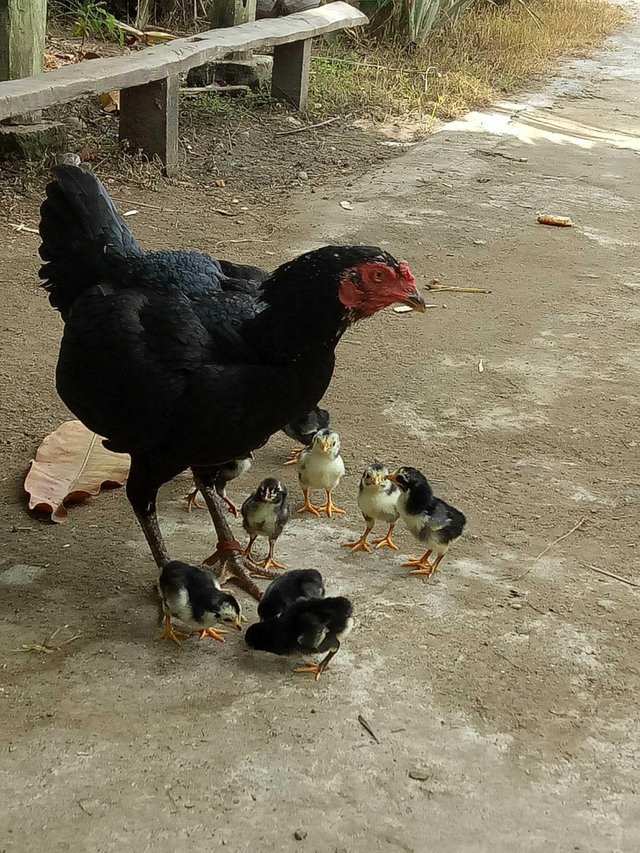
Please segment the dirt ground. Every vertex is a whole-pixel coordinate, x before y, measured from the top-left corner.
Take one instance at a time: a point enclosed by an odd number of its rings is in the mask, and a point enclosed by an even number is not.
[[[281,541],[280,554],[290,566],[320,568],[331,593],[353,597],[358,626],[319,684],[290,675],[296,661],[252,654],[236,636],[223,645],[188,642],[178,649],[152,642],[159,616],[151,589],[155,568],[121,490],[74,508],[66,525],[55,526],[28,516],[21,484],[27,463],[42,437],[68,415],[54,393],[53,376],[61,323],[36,285],[38,236],[2,224],[0,568],[0,791],[0,851],[86,851],[204,849],[303,851],[637,851],[640,847],[638,602],[639,402],[640,73],[637,69],[638,17],[594,60],[570,63],[545,90],[445,127],[427,142],[352,181],[329,168],[320,192],[300,181],[288,199],[253,204],[252,183],[232,189],[244,210],[232,219],[216,213],[216,189],[177,183],[159,194],[119,182],[112,186],[121,208],[139,210],[129,221],[146,247],[189,245],[268,266],[325,241],[376,243],[407,259],[420,280],[491,288],[490,296],[439,294],[424,317],[386,313],[357,328],[340,344],[337,372],[326,401],[343,441],[348,473],[338,493],[349,514],[339,521],[295,520]],[[361,531],[355,498],[360,470],[371,457],[421,466],[441,494],[467,513],[470,529],[430,582],[410,577],[399,563],[416,548],[404,532],[399,537],[404,554],[351,555],[337,545]],[[159,515],[172,555],[196,561],[211,552],[213,536],[206,514],[184,512],[185,477],[162,490]],[[279,435],[262,451],[251,474],[229,488],[238,499],[266,472],[277,472],[297,492],[294,473],[280,464],[292,445]],[[7,221],[37,224],[37,196],[32,194],[13,206]],[[82,635],[51,654],[21,651],[63,627],[53,643]],[[536,224],[538,212],[570,215],[576,227],[556,230]],[[357,721],[362,715],[377,741]]]

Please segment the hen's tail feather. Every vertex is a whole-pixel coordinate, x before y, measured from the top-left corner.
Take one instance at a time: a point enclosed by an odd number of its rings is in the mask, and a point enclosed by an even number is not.
[[[43,287],[48,291],[51,305],[59,309],[64,318],[77,297],[87,288],[111,279],[120,259],[143,254],[100,180],[90,171],[74,166],[62,165],[54,168],[55,179],[46,186],[46,198],[41,207],[40,233],[41,237],[40,256],[46,263],[40,268],[39,277],[45,280]]]

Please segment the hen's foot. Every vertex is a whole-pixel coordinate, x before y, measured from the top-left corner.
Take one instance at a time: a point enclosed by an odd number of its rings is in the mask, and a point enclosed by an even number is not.
[[[194,490],[189,493],[186,497],[186,508],[189,513],[194,509],[206,509],[206,506],[199,503],[198,500],[199,489],[195,488]]]
[[[228,632],[223,629],[217,629],[210,627],[203,629],[194,631],[193,634],[198,635],[200,640],[204,639],[206,637],[210,637],[215,640],[219,642],[224,643],[225,639],[224,635]]]
[[[170,616],[166,615],[164,619],[164,628],[162,633],[154,638],[157,642],[165,639],[169,639],[177,645],[181,645],[181,638],[185,638],[189,636],[189,634],[184,632],[173,629]]]
[[[284,466],[290,466],[298,464],[299,457],[301,453],[303,448],[295,448],[291,453],[288,459],[284,462]]]
[[[225,496],[221,496],[221,498],[227,506],[228,510],[234,517],[238,518],[240,515],[240,511],[236,505],[229,498]]]

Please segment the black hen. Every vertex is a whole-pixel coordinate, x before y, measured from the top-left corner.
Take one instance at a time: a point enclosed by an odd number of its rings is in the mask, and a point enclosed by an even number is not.
[[[326,247],[286,263],[261,282],[254,282],[246,288],[226,288],[227,277],[218,261],[202,253],[183,251],[142,252],[102,185],[92,173],[73,166],[58,166],[41,209],[41,256],[45,263],[40,272],[52,305],[59,309],[65,322],[56,375],[58,392],[68,407],[90,429],[105,437],[105,447],[132,455],[127,494],[159,567],[169,559],[156,519],[157,490],[184,469],[191,468],[212,516],[227,569],[256,598],[260,594],[236,552],[238,548],[212,489],[216,467],[250,453],[291,420],[315,406],[325,392],[334,370],[334,347],[348,326],[397,301],[424,311],[424,300],[408,267],[377,247]]]

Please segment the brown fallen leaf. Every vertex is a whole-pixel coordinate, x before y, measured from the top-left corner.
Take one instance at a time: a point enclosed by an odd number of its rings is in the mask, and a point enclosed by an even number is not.
[[[98,103],[103,111],[109,114],[119,112],[120,106],[120,93],[118,90],[104,93],[98,96]]]
[[[114,453],[104,448],[101,437],[87,429],[80,421],[72,420],[64,423],[44,439],[36,454],[24,483],[25,490],[29,495],[29,509],[51,513],[51,520],[58,523],[66,522],[67,515],[66,505],[80,501],[90,496],[99,494],[102,488],[114,488],[123,486],[127,479],[130,463],[129,455]]]

